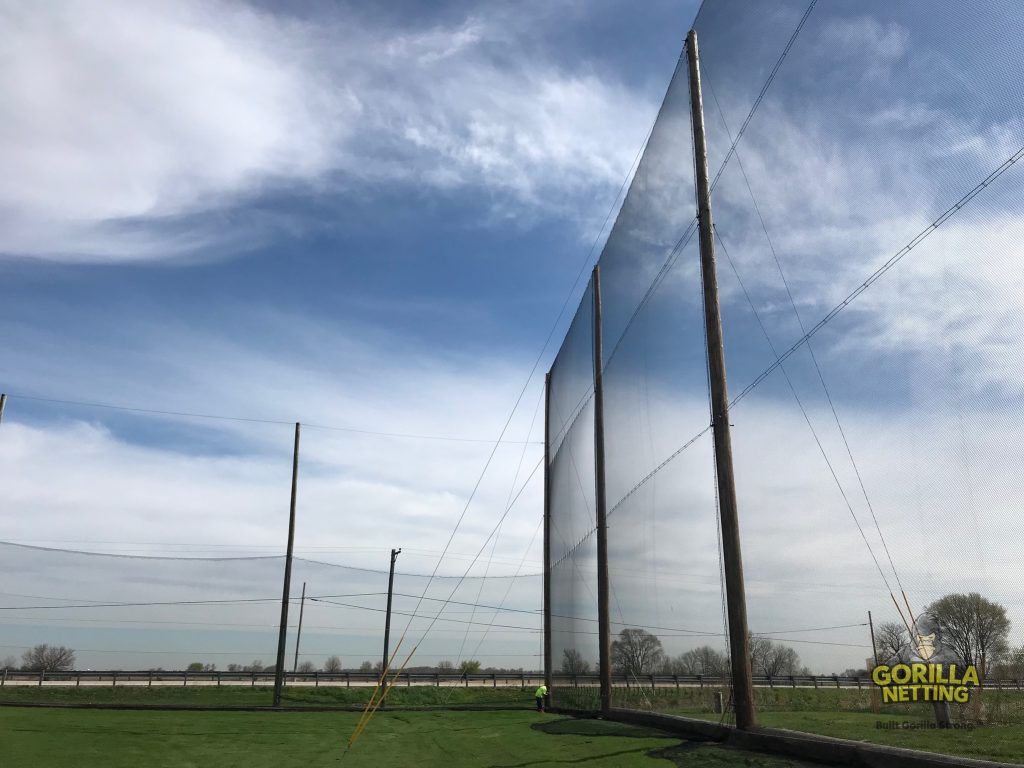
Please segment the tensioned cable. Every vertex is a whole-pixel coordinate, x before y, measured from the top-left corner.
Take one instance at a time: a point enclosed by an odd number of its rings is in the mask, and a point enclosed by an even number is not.
[[[411,615],[395,649],[392,659],[382,668],[380,681],[374,691],[360,721],[349,740],[345,753],[347,752],[359,737],[385,699],[398,676],[416,653],[419,646],[428,635],[435,625],[439,621],[444,610],[444,605],[423,632],[418,641],[389,682],[387,677],[391,665],[408,632],[413,619],[423,601],[426,593],[425,589]],[[538,461],[510,505],[506,509],[495,527],[488,536],[472,561],[449,595],[449,599],[453,597],[476,562],[521,495],[544,460],[543,456]],[[452,539],[455,533],[453,530]]]
[[[165,410],[114,404],[41,397],[17,393],[7,393],[9,399],[18,399],[56,404],[60,404],[163,416],[264,424],[292,426],[296,422],[275,419]],[[482,438],[472,438],[377,431],[358,428],[302,422],[304,428],[345,432],[383,437],[476,443],[490,443],[494,441]],[[504,441],[510,445],[518,441]]]
[[[919,233],[877,269],[862,283],[789,348],[775,361],[742,390],[733,401],[733,405],[740,401],[786,360],[880,278],[943,224],[951,218],[1024,156],[1024,146],[1022,146],[959,200],[948,208],[934,221]]]
[[[745,387],[730,403],[730,408],[734,407],[747,396],[801,347],[865,291],[944,223],[951,218],[1024,156],[1024,145],[954,204],[879,267],[861,284]],[[695,435],[671,455],[653,472],[644,477],[625,494],[624,499],[638,490],[665,466],[677,457],[711,428],[707,427]]]
[[[432,628],[434,622],[441,621],[452,623],[488,626],[487,622],[443,617],[439,615],[434,617],[430,615],[416,612],[402,611],[392,609],[392,615],[400,615],[410,617],[410,623],[415,618],[429,619],[433,620],[428,630]],[[306,598],[311,599],[315,602],[347,608],[383,613],[387,612],[387,608],[377,608],[322,599]],[[542,631],[542,629],[520,625],[496,624],[492,626],[505,629],[516,630],[533,633]]]
[[[0,610],[39,610],[62,609],[135,607],[157,606],[207,605],[279,602],[281,598],[276,598],[219,599],[168,601],[113,602],[107,603],[92,603],[73,605],[46,605],[24,606],[0,606]],[[344,595],[346,597],[378,596],[387,594],[383,592],[367,592]],[[63,600],[67,598],[43,598],[46,599]]]
[[[510,505],[506,509],[496,525],[489,534],[469,565],[457,582],[448,599],[452,599],[485,549],[490,541],[513,508],[523,492],[529,485],[534,475],[543,462],[543,456],[534,466]],[[417,616],[422,602],[427,599],[425,591],[420,596],[402,635],[403,639],[408,632],[413,618]],[[420,642],[427,636],[437,621],[441,619],[444,609],[443,605],[441,609],[421,635]]]
[[[812,345],[809,340],[806,346],[853,469],[866,504],[868,508],[897,584],[906,602],[906,594],[886,540],[882,531],[863,479],[820,366]],[[737,148],[735,156],[749,195],[799,327],[801,334],[807,333],[790,286],[759,206],[740,154]],[[727,135],[731,141],[732,136],[727,120],[715,93],[710,76],[706,76],[706,81]],[[730,263],[739,280],[739,275],[735,265],[730,259]],[[753,303],[747,295],[748,302],[756,314]],[[758,317],[759,322],[767,339],[767,332]],[[773,346],[772,353],[777,356]]]
[[[515,575],[512,580],[508,585],[504,594],[498,605],[495,613],[492,617],[492,623],[499,613],[509,610],[504,607],[505,603],[508,598],[515,583]],[[532,547],[538,533],[541,529],[543,522],[543,515],[536,527],[526,548],[520,566],[524,563]],[[491,628],[491,624],[489,624],[471,654],[474,657],[478,655],[480,648],[487,636]]]
[[[829,457],[785,367],[780,365],[780,369],[787,384],[837,487],[848,510],[888,590],[892,593],[892,589],[848,497],[844,488]],[[714,233],[730,266],[771,351],[772,355],[777,358],[778,354],[769,334],[756,308],[716,226]]]
[[[497,535],[494,537],[484,573],[479,583],[476,602],[480,601],[486,579],[488,578],[495,551],[500,538],[501,528],[499,527]],[[523,450],[521,451],[515,474],[509,490],[508,498],[506,500],[506,507],[510,504],[519,479],[526,453],[527,446],[524,442]],[[526,435],[527,441],[533,433],[540,407],[544,400],[545,391],[542,387]],[[462,661],[462,656],[469,634],[469,627],[468,625],[456,658],[457,663]],[[470,619],[475,618],[476,607],[474,605],[474,614]],[[509,591],[514,583],[514,579],[509,585]],[[532,546],[533,538],[530,543]]]
[[[695,217],[688,224],[685,230],[667,255],[664,263],[628,320],[608,356],[609,365],[639,314],[668,273],[682,251],[689,242],[697,228],[697,218]],[[812,0],[797,25],[746,116],[742,128],[733,141],[710,186],[713,192],[725,168],[763,99],[773,82],[782,64],[807,20],[817,1]]]
[[[635,166],[638,163],[656,122],[656,119],[652,124],[617,194],[610,207],[601,229],[597,234],[589,251],[579,270],[575,279],[567,295],[536,359],[530,373],[502,430],[501,437],[505,433],[532,379],[565,311],[578,284],[588,265],[602,233],[618,200],[626,186]],[[462,513],[456,523],[451,535],[440,556],[434,570],[435,575],[463,520],[471,502],[490,464],[497,449],[497,444],[495,444],[467,502]],[[502,517],[502,521],[508,513],[508,508]],[[407,625],[405,631],[409,630]]]
[[[725,168],[732,156],[735,152],[739,142],[749,125],[756,111],[774,80],[783,62],[796,40],[814,8],[818,0],[811,0],[803,15],[797,25],[754,102],[735,139],[732,143],[711,185],[711,190],[713,191]]]
[[[758,109],[789,52],[816,4],[817,0],[812,0],[802,16],[752,105],[736,138],[731,142],[730,147],[710,185],[710,191],[713,192],[729,161],[736,150],[738,144]],[[610,362],[626,333],[637,315],[665,276],[679,254],[696,230],[697,222],[696,216],[671,251],[663,266],[630,319],[608,358]]]
[[[222,557],[190,557],[163,555],[143,555],[120,553],[99,552],[40,546],[8,541],[0,541],[0,546],[7,546],[33,550],[101,558],[111,558],[156,561],[175,561],[197,563],[267,561],[284,559],[286,555],[269,555]],[[389,573],[388,570],[334,563],[296,556],[292,561],[327,567],[366,573],[383,574]],[[396,571],[396,575],[414,578],[428,578],[430,574],[402,572]],[[542,576],[541,571],[524,574],[520,574],[518,578]],[[434,578],[447,580],[461,577],[454,575],[435,575]],[[510,579],[512,575],[496,575],[486,577],[490,579]],[[472,579],[484,578],[480,576],[471,576]]]

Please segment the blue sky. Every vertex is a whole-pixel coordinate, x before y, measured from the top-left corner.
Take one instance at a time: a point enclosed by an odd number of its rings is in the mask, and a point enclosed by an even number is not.
[[[0,390],[20,395],[494,441],[497,437],[656,114],[697,6],[693,2],[521,3],[506,7],[481,3],[288,4],[202,1],[159,6],[115,2],[2,7],[8,63],[0,80],[5,181],[0,184],[0,331],[4,339]],[[0,539],[109,552],[208,554],[277,554],[284,542],[291,427],[150,416],[35,402],[13,396],[4,423],[7,469]],[[390,546],[405,546],[402,565],[412,573],[430,572],[487,459],[490,444],[405,440],[309,429],[304,435],[297,549],[336,562],[382,566]],[[564,317],[509,429],[511,443],[498,451],[442,572],[461,572],[540,456],[542,378],[569,318]],[[540,514],[539,472],[528,485],[487,567],[511,574],[520,565]],[[539,538],[522,571],[539,571]]]
[[[432,570],[581,267],[589,269],[608,231],[601,226],[661,105],[697,3],[388,4],[386,8],[314,2],[295,5],[189,2],[166,6],[111,2],[2,7],[8,66],[1,67],[0,179],[0,390],[13,393],[0,439],[1,540],[125,553],[260,554],[281,552],[293,421],[305,422],[297,550],[321,559],[380,568],[395,545],[409,574]],[[781,352],[812,324],[1023,143],[1019,62],[1006,45],[1022,35],[1012,4],[993,1],[964,18],[954,6],[924,15],[915,3],[817,3],[715,191],[726,343],[733,394],[773,361],[753,309]],[[1012,600],[1017,453],[1014,425],[1021,393],[1020,181],[1015,167],[921,245],[816,337],[816,355],[888,539],[897,543],[916,605],[967,585]],[[805,419],[779,370],[732,414],[754,631],[850,623],[887,598],[821,453],[828,455],[858,515],[869,515],[811,359],[801,350],[785,368],[807,411]],[[694,242],[689,244],[609,366],[608,385],[621,387],[611,484],[626,490],[707,423]],[[620,541],[664,591],[623,597],[640,624],[716,626],[719,605],[707,441],[673,465],[617,515],[642,535]],[[443,563],[446,574],[465,569],[520,488],[518,504],[472,573],[539,572],[540,475],[541,379],[571,318],[561,319]],[[622,327],[692,211],[685,95],[676,94],[604,263],[607,322]],[[712,174],[808,4],[791,0],[756,5],[718,0],[700,18]],[[36,402],[17,394],[264,419],[270,423],[155,416]],[[804,659],[821,670],[858,664],[864,633],[856,626],[839,637],[844,650],[802,648]],[[763,218],[795,298],[791,306],[757,214]],[[313,425],[474,440],[385,437]],[[838,602],[817,586],[837,585],[860,598]],[[513,597],[524,608],[540,603],[526,591]],[[686,591],[692,571],[703,589]],[[794,583],[811,594],[793,601]]]

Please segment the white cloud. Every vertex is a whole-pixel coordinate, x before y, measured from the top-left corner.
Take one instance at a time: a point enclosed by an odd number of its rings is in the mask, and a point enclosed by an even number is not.
[[[390,433],[496,440],[521,380],[505,363],[476,359],[471,363],[406,354],[376,339],[359,341],[331,329],[314,329],[300,318],[273,317],[274,332],[260,335],[263,345],[241,346],[228,340],[140,327],[129,329],[105,350],[85,347],[76,340],[40,334],[10,346],[12,363],[31,358],[42,343],[54,348],[53,367],[26,366],[8,390],[60,395],[53,385],[73,369],[82,385],[77,396],[85,401],[154,406],[166,411],[211,413],[281,420],[284,425],[186,419],[34,404],[15,395],[9,400],[0,451],[8,461],[2,470],[15,513],[4,518],[0,539],[31,541],[46,539],[180,542],[182,535],[213,544],[280,545],[288,498],[293,419],[309,424],[303,432],[298,546],[385,549],[405,543],[433,553],[441,551],[492,448],[492,443],[405,439],[321,429],[313,425],[348,427]],[[451,550],[474,554],[503,511],[518,468],[517,491],[539,459],[540,446],[513,442],[499,449]],[[521,556],[540,510],[540,473],[535,475],[503,532],[497,555],[506,565]],[[528,439],[538,383],[528,393],[505,439],[538,441],[542,422],[539,416]],[[335,349],[335,357],[309,354],[310,349]],[[456,572],[467,563],[459,559],[444,567]],[[422,567],[434,566],[430,555],[418,559]]]
[[[133,260],[187,253],[216,243],[223,249],[246,247],[254,236],[196,217],[225,211],[266,190],[290,185],[309,190],[368,188],[394,180],[443,188],[482,187],[496,195],[495,207],[508,215],[563,204],[565,197],[620,181],[654,106],[618,84],[605,82],[585,70],[563,71],[542,57],[517,57],[522,31],[498,13],[452,25],[400,31],[376,28],[348,12],[304,21],[228,1],[155,5],[109,1],[89,4],[57,3],[30,7],[9,3],[0,10],[6,32],[5,66],[0,69],[0,92],[8,117],[0,128],[4,180],[0,182],[0,252],[70,260]]]

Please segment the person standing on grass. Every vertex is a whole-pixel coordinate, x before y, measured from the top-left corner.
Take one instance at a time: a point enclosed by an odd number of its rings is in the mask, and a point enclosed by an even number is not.
[[[544,711],[545,702],[545,698],[547,694],[547,687],[545,684],[541,684],[536,690],[535,695],[537,711],[542,712]]]

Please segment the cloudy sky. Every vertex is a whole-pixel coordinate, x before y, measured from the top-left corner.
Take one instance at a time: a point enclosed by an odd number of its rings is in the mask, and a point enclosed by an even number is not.
[[[293,422],[303,422],[297,551],[311,560],[380,570],[396,546],[402,574],[430,574],[461,517],[441,574],[472,573],[456,600],[539,608],[542,384],[601,247],[616,621],[659,629],[673,654],[722,632],[710,445],[706,438],[662,464],[708,425],[695,239],[684,239],[694,210],[685,81],[668,88],[696,2],[387,4],[99,3],[5,4],[0,133],[0,321],[4,338],[0,389],[11,394],[0,438],[0,541],[125,555],[278,556],[286,529]],[[732,412],[752,630],[790,639],[815,672],[857,667],[868,653],[865,614],[895,620],[883,577],[896,584],[880,530],[915,610],[946,592],[976,589],[1008,605],[1020,644],[1024,610],[1017,584],[1021,385],[1021,169],[1014,165],[961,209],[956,202],[1024,148],[1023,80],[1013,42],[1024,37],[1013,3],[992,0],[963,15],[952,6],[924,15],[916,2],[825,3],[708,1],[699,18],[715,211],[730,387],[734,395],[948,209],[955,214],[861,295],[792,357]],[[4,603],[209,598],[273,594],[279,561],[204,563],[99,559],[10,548]],[[123,667],[272,657],[274,612],[238,612],[230,630],[208,628],[221,616],[81,612],[71,621],[8,611],[0,656],[42,641],[118,650]],[[450,624],[451,639],[424,650],[441,658],[475,653],[489,663],[528,667],[536,657],[536,616],[500,614],[505,627]],[[368,658],[379,614],[324,604],[312,639],[308,657]],[[558,464],[578,486],[568,544],[588,535],[588,408]],[[305,564],[314,593],[379,608],[379,577]],[[178,622],[173,654],[151,661],[156,621]],[[618,196],[660,108],[661,115],[613,230]],[[589,619],[586,585],[577,582],[567,610]],[[445,616],[489,623],[496,614],[464,605]],[[580,393],[568,392],[555,424],[575,414]],[[589,358],[573,352],[572,365],[586,381]],[[101,409],[54,399],[163,412]],[[93,653],[88,666],[111,664],[110,654]]]
[[[0,5],[6,40],[0,68],[0,162],[0,321],[3,343],[0,389],[10,394],[0,441],[3,495],[0,539],[34,545],[131,554],[264,555],[282,552],[287,521],[293,423],[469,441],[402,438],[308,427],[303,432],[297,552],[316,559],[386,569],[388,549],[403,546],[399,571],[430,573],[523,389],[524,393],[440,572],[463,573],[515,493],[526,485],[493,550],[484,551],[477,573],[539,573],[541,505],[540,471],[543,379],[571,313],[558,321],[551,345],[541,352],[654,118],[696,10],[695,2],[519,3],[509,6],[479,3],[252,3],[206,1],[168,4],[116,2]],[[30,397],[267,420],[280,424],[173,417],[33,401]],[[45,592],[11,589],[47,597],[104,598],[69,579]],[[63,630],[41,635],[37,619],[6,644],[65,641]],[[539,593],[522,598],[535,609]]]

